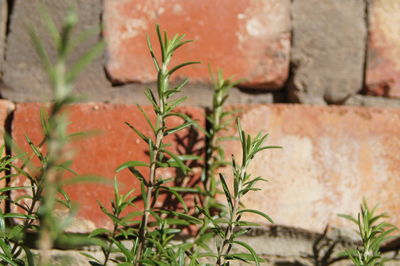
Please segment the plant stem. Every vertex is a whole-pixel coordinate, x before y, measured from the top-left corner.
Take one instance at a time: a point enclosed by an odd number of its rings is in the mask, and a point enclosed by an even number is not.
[[[105,258],[104,261],[103,266],[106,266],[109,259],[109,255],[110,256],[113,243],[114,242],[110,241],[107,249],[105,251],[104,249],[104,254]],[[118,224],[116,223],[114,223],[114,226],[111,238],[109,239],[114,239],[116,234],[116,232],[118,228]]]
[[[149,214],[153,207],[151,202],[154,202],[152,198],[156,174],[157,167],[156,163],[160,153],[160,150],[165,131],[165,119],[163,114],[165,107],[164,105],[165,101],[162,94],[159,97],[160,112],[157,116],[157,123],[156,121],[157,128],[157,132],[156,139],[154,147],[154,152],[150,160],[150,175],[148,183],[147,188],[146,196],[144,204],[144,212],[142,217],[142,221],[140,225],[139,232],[139,243],[138,250],[136,256],[135,265],[139,265],[139,262],[143,254],[145,243],[147,226],[149,218]],[[166,79],[161,73],[160,79]],[[167,71],[166,68],[163,67],[163,71]],[[165,84],[162,80],[161,84]],[[152,145],[151,143],[148,145]]]
[[[235,197],[233,201],[233,207],[230,215],[230,219],[224,235],[225,235],[224,239],[220,248],[218,257],[217,262],[216,264],[220,266],[221,265],[225,265],[225,257],[230,251],[232,247],[231,241],[232,235],[236,227],[235,222],[237,222],[238,218],[237,212],[239,211],[240,199],[241,198],[238,193]],[[242,186],[242,181],[244,177],[246,165],[243,162],[242,167],[241,167],[237,176],[235,176],[239,181],[238,187],[238,191],[240,191]]]
[[[156,171],[156,159],[159,153],[159,149],[162,142],[163,135],[161,131],[157,134],[155,147],[155,151],[151,160],[152,163],[150,169],[150,176],[149,183],[147,188],[146,199],[144,203],[144,213],[142,219],[141,225],[139,231],[139,245],[137,254],[136,259],[136,264],[138,265],[140,259],[143,253],[144,246],[145,242],[147,225],[150,212],[152,208],[151,204],[152,200],[153,185],[155,181]]]

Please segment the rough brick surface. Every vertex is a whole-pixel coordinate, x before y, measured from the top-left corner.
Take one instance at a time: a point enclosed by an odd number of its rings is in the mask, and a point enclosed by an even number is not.
[[[240,106],[244,111],[241,116],[242,128],[255,136],[260,130],[270,133],[267,145],[282,145],[283,149],[266,150],[258,154],[248,170],[255,176],[262,176],[270,181],[259,184],[262,191],[249,193],[243,201],[245,206],[261,210],[270,215],[276,224],[322,232],[326,225],[342,228],[349,225],[348,230],[355,227],[336,215],[341,213],[357,215],[363,196],[370,205],[380,204],[379,211],[385,211],[391,216],[390,221],[396,225],[400,225],[399,207],[400,195],[399,191],[400,185],[400,141],[398,137],[400,133],[400,110],[395,109],[348,107],[318,107],[295,105],[261,105],[253,107]],[[236,142],[227,142],[223,145],[228,158],[232,154],[241,157],[240,144]],[[254,221],[266,222],[255,215],[248,218]],[[225,172],[230,173],[227,168]]]
[[[4,100],[0,100],[0,146],[4,145],[4,136],[5,132],[6,122],[10,113],[14,110],[14,104],[8,101]],[[4,181],[6,180],[1,180],[0,183],[0,187],[4,187],[6,182]],[[0,154],[0,156],[4,156],[5,154],[5,150],[3,150],[3,154]]]
[[[156,22],[171,35],[178,33],[185,33],[187,38],[196,41],[183,48],[175,56],[175,63],[194,60],[201,61],[202,65],[189,67],[178,74],[182,76],[188,76],[197,81],[208,81],[207,63],[214,68],[222,68],[227,76],[234,74],[247,79],[248,86],[272,89],[282,87],[287,77],[288,69],[290,38],[290,31],[289,0],[239,1],[222,0],[186,1],[182,0],[162,1],[155,0],[143,1],[132,0],[124,1],[105,0],[105,36],[108,43],[106,67],[112,79],[118,82],[128,82],[132,81],[147,82],[154,81],[156,77],[151,59],[147,53],[146,34],[150,35],[154,46],[158,46],[154,26]]]
[[[324,1],[316,0],[295,0],[292,5],[293,43],[292,51],[293,75],[290,86],[291,101],[312,104],[339,103],[362,89],[366,33],[365,12],[365,0],[328,0]]]
[[[368,56],[366,78],[366,90],[368,94],[377,96],[400,97],[400,25],[400,8],[399,1],[395,0],[371,0],[369,6],[369,29],[368,52]]]
[[[146,154],[148,150],[146,144],[131,130],[123,123],[127,121],[149,135],[150,129],[137,107],[125,105],[89,104],[73,105],[69,110],[72,123],[69,128],[71,132],[92,131],[99,131],[93,136],[73,143],[76,154],[72,168],[81,175],[97,175],[112,180],[115,174],[115,169],[121,164],[130,160],[141,160],[148,161]],[[97,200],[109,207],[113,194],[112,187],[108,185],[89,183],[84,183],[64,187],[72,199],[80,204],[79,212],[77,218],[70,231],[81,232],[88,232],[98,226],[110,226],[110,220],[100,211]],[[18,104],[15,112],[13,126],[13,136],[18,144],[25,150],[30,151],[25,139],[24,134],[28,134],[34,143],[38,143],[42,137],[39,118],[40,104],[28,103],[26,104]],[[198,154],[202,152],[202,136],[198,135],[197,131],[187,131],[179,134],[169,136],[166,141],[174,144],[172,148],[179,154],[185,152],[192,154]],[[125,169],[117,175],[122,187],[121,188],[122,193],[135,186],[139,192],[138,181]],[[198,108],[183,108],[179,110],[189,115],[203,123],[203,110]],[[166,177],[175,175],[175,171],[171,170],[161,172]],[[171,126],[181,122],[174,118],[169,121]],[[23,184],[25,179],[21,177],[13,184]],[[141,200],[135,203],[138,208],[142,206]],[[145,110],[150,114],[151,109],[146,107]],[[195,180],[184,180],[190,184]],[[62,213],[63,209],[57,211]],[[150,117],[155,117],[151,113]]]
[[[13,101],[47,101],[51,99],[51,91],[48,84],[47,74],[44,72],[38,56],[30,39],[27,29],[27,25],[32,26],[38,33],[47,50],[54,56],[54,48],[50,37],[39,11],[39,1],[29,1],[19,0],[15,2],[11,18],[10,31],[7,41],[6,58],[4,74],[4,81],[9,88],[2,91],[2,96]],[[60,26],[67,11],[70,7],[75,8],[79,17],[79,22],[77,27],[74,32],[74,36],[77,37],[84,31],[91,29],[100,25],[102,8],[101,1],[95,0],[70,0],[66,1],[54,0],[45,0],[40,2],[47,10],[58,26]],[[92,101],[103,101],[111,98],[109,94],[109,84],[104,73],[102,62],[102,58],[98,58],[89,66],[84,71],[78,78],[76,86],[77,92],[86,96],[90,96]],[[71,61],[75,61],[99,40],[99,36],[93,35],[75,49],[70,58]],[[7,2],[3,0],[0,2]]]

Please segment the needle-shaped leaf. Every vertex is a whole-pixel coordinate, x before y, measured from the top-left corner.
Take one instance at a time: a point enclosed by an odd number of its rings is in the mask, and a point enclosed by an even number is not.
[[[119,172],[127,168],[132,167],[143,166],[141,167],[146,167],[150,166],[146,163],[141,161],[130,161],[126,162],[120,165],[120,166],[114,171]]]
[[[94,47],[83,55],[75,65],[74,64],[72,68],[68,73],[67,71],[66,82],[68,83],[72,83],[76,78],[79,73],[90,63],[97,57],[102,53],[105,47],[105,42],[101,41],[103,42],[98,42]]]
[[[149,138],[147,137],[142,133],[134,127],[134,126],[127,122],[124,123],[129,126],[132,130],[134,130],[137,135],[143,140],[146,142],[150,141],[149,140]]]
[[[232,195],[231,194],[229,190],[226,182],[224,177],[221,173],[219,174],[221,182],[223,189],[224,192],[229,205],[231,210],[233,209]]]
[[[243,209],[238,211],[238,214],[247,213],[253,213],[261,216],[268,220],[269,222],[274,223],[272,219],[266,214],[260,211],[251,209]]]
[[[144,116],[146,121],[153,131],[154,134],[156,134],[156,129],[155,129],[153,124],[150,120],[147,114],[140,105],[136,105],[137,107],[143,115]]]
[[[170,70],[169,69],[168,75],[170,75],[170,76],[175,72],[181,68],[185,67],[186,66],[195,64],[199,64],[202,62],[196,61],[192,61],[190,62],[186,62],[178,65],[174,67]]]
[[[259,260],[257,255],[255,251],[251,246],[244,242],[240,241],[239,241],[235,240],[237,241],[232,241],[233,244],[236,244],[241,246],[248,250],[252,256],[257,266],[261,265],[259,264]]]
[[[178,164],[181,171],[185,174],[191,170],[192,169],[188,168],[178,156],[167,150],[162,149],[161,151],[167,154],[174,159],[174,161]]]
[[[188,211],[188,209],[186,204],[184,200],[180,194],[173,188],[162,186],[160,186],[160,188],[165,190],[174,195],[178,201],[182,204],[182,206],[187,213]]]

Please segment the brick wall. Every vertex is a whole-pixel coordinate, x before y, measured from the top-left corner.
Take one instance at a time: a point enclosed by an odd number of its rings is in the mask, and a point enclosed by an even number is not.
[[[283,145],[283,150],[268,151],[259,156],[251,168],[255,175],[262,175],[270,180],[262,191],[247,200],[246,204],[258,207],[272,216],[278,225],[320,234],[327,224],[341,229],[347,226],[336,213],[356,213],[363,197],[369,198],[372,204],[380,203],[380,210],[391,213],[391,222],[400,227],[399,207],[400,197],[400,108],[400,8],[399,0],[268,0],[258,1],[206,0],[198,1],[176,0],[163,1],[159,0],[42,0],[58,25],[68,6],[76,7],[80,20],[77,33],[103,24],[102,36],[93,36],[72,53],[73,60],[103,37],[107,45],[103,56],[95,60],[78,78],[75,90],[86,97],[87,102],[71,107],[72,131],[99,129],[102,134],[84,141],[88,148],[77,153],[75,169],[85,174],[98,174],[112,180],[115,167],[123,161],[146,157],[141,141],[123,125],[124,120],[145,126],[134,104],[149,105],[143,93],[145,87],[154,87],[156,78],[146,41],[147,33],[156,48],[155,24],[159,23],[169,34],[182,33],[194,41],[176,53],[175,63],[194,60],[203,62],[177,73],[175,81],[188,76],[191,81],[182,94],[189,96],[184,111],[204,122],[205,108],[210,106],[212,93],[207,66],[222,70],[226,76],[234,75],[245,80],[233,89],[228,103],[232,108],[239,106],[244,111],[240,114],[245,129],[253,134],[261,130],[270,132],[269,144]],[[44,72],[27,34],[26,25],[33,25],[45,43],[50,42],[37,11],[37,1],[15,0],[0,0],[0,47],[1,95],[3,99],[0,103],[1,124],[23,148],[28,148],[24,142],[25,132],[34,140],[40,136],[38,117],[39,107],[51,99],[51,92]],[[77,231],[86,232],[94,227],[107,225],[106,219],[101,218],[96,199],[106,203],[111,195],[110,187],[104,186],[83,185],[69,188],[73,199],[82,203]],[[239,156],[237,143],[226,143],[226,153]],[[128,186],[136,185],[123,172],[120,179]],[[204,149],[204,137],[200,135],[197,140],[198,150]],[[234,135],[234,129],[224,134]],[[84,144],[76,143],[77,150]],[[281,253],[270,251],[273,256]]]

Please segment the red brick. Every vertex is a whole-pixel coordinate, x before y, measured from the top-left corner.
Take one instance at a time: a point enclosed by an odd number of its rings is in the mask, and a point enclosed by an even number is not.
[[[14,106],[15,107],[13,103],[5,100],[0,100],[0,146],[3,146],[4,144],[4,140],[6,121],[10,113],[14,110]],[[6,180],[1,180],[0,183],[0,188],[4,187],[6,184]],[[5,155],[5,148],[3,151],[3,154],[0,155],[3,156]],[[4,206],[2,203],[1,207],[3,208]],[[4,176],[3,173],[0,177]]]
[[[366,80],[366,89],[368,94],[377,96],[400,97],[400,21],[400,8],[398,0],[372,0],[369,5],[369,30],[368,53]]]
[[[123,123],[127,121],[146,134],[150,134],[150,129],[142,115],[136,106],[89,103],[74,105],[69,108],[70,119],[72,123],[69,127],[69,132],[99,131],[93,136],[73,142],[72,146],[75,151],[74,162],[72,169],[81,175],[97,175],[112,180],[115,174],[115,169],[124,162],[132,160],[139,160],[148,161],[147,146],[137,135]],[[85,232],[92,230],[97,226],[111,226],[110,221],[99,209],[98,201],[110,208],[110,201],[113,197],[113,186],[95,183],[80,183],[74,185],[66,186],[65,189],[72,199],[80,204],[79,211],[75,222],[70,231]],[[39,118],[39,110],[44,106],[36,103],[18,104],[15,112],[13,126],[13,137],[23,150],[30,151],[23,135],[27,134],[35,144],[40,141],[42,136]],[[137,195],[141,190],[138,181],[127,170],[117,173],[118,179],[122,186],[121,190],[122,194],[132,188],[137,188]],[[172,151],[182,152],[183,146],[178,142],[179,137],[187,136],[188,131],[169,136],[165,141],[173,144]],[[187,114],[198,120],[203,125],[203,110],[199,108],[188,108],[179,108],[179,111]],[[203,144],[203,135],[196,135],[197,131],[191,135],[190,141],[198,140],[192,148],[191,154],[202,152]],[[177,125],[180,119],[173,118],[169,120],[170,126]],[[175,171],[171,169],[163,172],[166,176],[174,176]],[[151,120],[155,117],[150,107],[143,107],[150,114]],[[190,149],[189,138],[182,142]],[[24,183],[25,179],[20,177],[16,183]],[[139,200],[136,204],[137,208],[141,208],[142,204]],[[62,213],[62,209],[57,210]]]
[[[356,215],[364,196],[371,207],[376,204],[380,204],[379,211],[385,211],[391,216],[389,221],[400,227],[400,152],[400,110],[356,107],[324,107],[297,105],[261,105],[253,107],[239,106],[244,110],[241,116],[242,128],[253,136],[260,131],[271,133],[266,145],[282,145],[283,149],[266,150],[256,156],[249,170],[254,176],[262,176],[270,182],[258,184],[262,191],[247,194],[243,202],[248,207],[261,210],[270,215],[276,224],[322,232],[327,223],[336,228],[350,225],[343,219],[336,216],[340,213]],[[223,145],[228,158],[232,153],[237,157],[241,156],[240,144],[236,142],[227,142]],[[258,215],[247,217],[254,221],[265,223]],[[224,169],[225,173],[230,173],[230,169]],[[233,130],[228,134],[234,134]]]
[[[207,67],[209,63],[214,69],[222,68],[226,76],[234,75],[248,79],[246,85],[254,87],[275,89],[283,86],[288,74],[290,38],[290,29],[289,0],[276,0],[254,1],[249,0],[237,1],[224,0],[216,1],[211,0],[193,1],[178,0],[166,1],[151,0],[145,1],[130,0],[124,1],[105,0],[105,37],[108,43],[106,69],[114,81],[123,82],[137,81],[142,82],[153,82],[156,77],[153,64],[149,54],[146,42],[146,34],[149,34],[154,46],[158,46],[154,25],[157,23],[171,35],[185,33],[187,38],[196,41],[182,48],[176,53],[174,63],[180,63],[186,61],[200,61],[204,64],[189,67],[179,72],[178,76],[189,76],[192,80],[204,82],[209,80]]]

